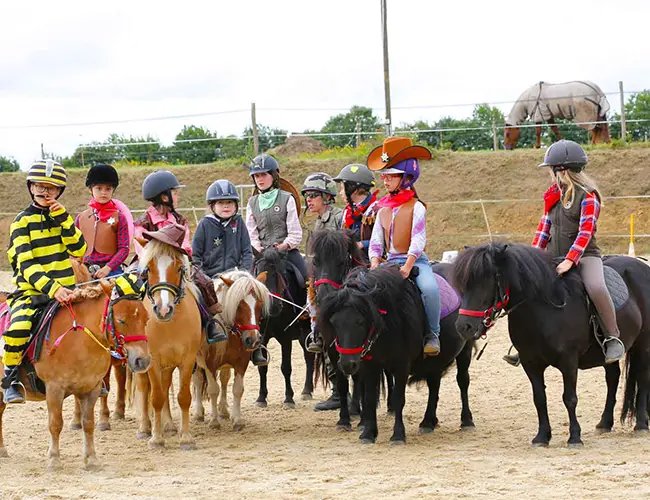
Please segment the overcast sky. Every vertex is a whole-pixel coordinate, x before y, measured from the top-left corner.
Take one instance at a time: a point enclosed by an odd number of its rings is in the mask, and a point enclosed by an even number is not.
[[[23,169],[40,156],[40,143],[58,155],[70,155],[78,143],[103,140],[112,132],[137,135],[151,134],[168,144],[185,123],[206,126],[221,135],[240,134],[250,121],[250,102],[257,102],[259,123],[296,131],[320,128],[329,116],[340,111],[271,111],[264,108],[348,108],[355,104],[374,107],[378,116],[384,117],[383,72],[379,0],[313,0],[162,2],[112,0],[107,2],[37,0],[29,2],[2,2],[0,13],[0,155],[17,157]],[[595,81],[605,92],[616,91],[620,79],[628,90],[650,89],[650,54],[648,50],[649,1],[551,0],[530,1],[490,0],[388,0],[390,70],[393,107],[513,101],[524,89],[541,80],[556,82],[585,79]],[[433,121],[443,115],[469,116],[472,107],[393,110],[394,125],[419,119]],[[232,110],[246,111],[198,118],[86,126],[19,128],[32,125],[111,121]],[[614,111],[620,109],[618,96],[608,96]],[[510,104],[499,105],[507,115]]]

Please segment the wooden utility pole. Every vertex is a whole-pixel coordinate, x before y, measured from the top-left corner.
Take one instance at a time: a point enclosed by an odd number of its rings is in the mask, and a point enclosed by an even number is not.
[[[360,147],[359,146],[361,143],[361,124],[359,120],[357,120],[356,123],[355,127],[356,137],[356,147]]]
[[[252,132],[253,136],[253,151],[255,157],[259,154],[259,138],[257,125],[256,118],[256,107],[254,101],[251,105]]]
[[[492,123],[492,127],[493,143],[493,147],[494,151],[497,151],[499,147],[499,142],[498,142],[496,126],[495,118],[493,116]]]
[[[625,107],[625,103],[623,86],[623,82],[619,81],[620,102],[621,110],[621,138],[624,144],[626,144],[626,126]]]
[[[390,99],[389,63],[388,52],[387,23],[387,0],[381,0],[381,18],[382,28],[383,50],[384,74],[385,99],[386,117],[386,135],[391,137],[392,133],[391,102]]]

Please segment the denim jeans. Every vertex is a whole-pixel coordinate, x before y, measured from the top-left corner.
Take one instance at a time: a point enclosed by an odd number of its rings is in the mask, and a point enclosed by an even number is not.
[[[419,270],[419,274],[416,279],[416,282],[419,287],[427,316],[430,331],[436,336],[439,336],[440,330],[440,316],[441,308],[439,292],[436,279],[429,263],[428,257],[424,253],[416,260],[415,265]],[[395,263],[401,266],[404,265],[407,259],[406,257],[396,257],[387,261],[387,263]]]

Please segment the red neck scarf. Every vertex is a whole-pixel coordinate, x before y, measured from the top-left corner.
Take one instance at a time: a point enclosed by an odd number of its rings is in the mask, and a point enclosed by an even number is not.
[[[407,190],[401,190],[396,194],[390,194],[382,198],[379,202],[379,207],[387,207],[392,209],[400,206],[415,197],[415,192],[409,189]]]
[[[359,221],[369,206],[376,201],[377,197],[378,191],[375,191],[371,197],[367,197],[367,199],[355,205],[347,205],[345,213],[345,224],[347,228],[351,228],[355,223]]]
[[[557,185],[553,183],[553,185],[549,187],[547,191],[544,193],[543,197],[545,205],[545,212],[549,212],[554,205],[560,200],[561,196],[561,192]]]
[[[104,204],[99,203],[94,198],[88,203],[89,207],[93,209],[97,214],[101,222],[106,222],[111,216],[115,216],[115,212],[118,210],[116,205],[112,200]]]

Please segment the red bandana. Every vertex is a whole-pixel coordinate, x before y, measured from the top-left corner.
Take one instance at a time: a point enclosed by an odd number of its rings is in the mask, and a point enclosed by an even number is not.
[[[377,197],[378,191],[375,191],[369,199],[364,203],[360,203],[353,206],[347,205],[345,211],[345,224],[347,228],[351,228],[354,224],[354,223],[359,221],[369,206],[376,201]]]
[[[97,214],[101,222],[106,222],[110,217],[115,216],[115,212],[118,210],[116,204],[111,200],[105,204],[101,204],[93,198],[88,204],[90,208],[94,209]]]
[[[544,194],[543,197],[545,205],[545,212],[549,212],[554,205],[560,200],[561,196],[561,192],[557,185],[553,184],[554,185],[550,186]]]
[[[415,191],[408,189],[410,190],[400,190],[396,195],[390,194],[382,198],[379,202],[379,207],[396,208],[407,202],[415,196]]]

